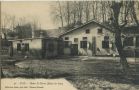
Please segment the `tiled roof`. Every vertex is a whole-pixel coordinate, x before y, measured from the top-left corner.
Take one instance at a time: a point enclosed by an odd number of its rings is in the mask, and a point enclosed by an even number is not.
[[[67,31],[68,32],[63,32],[60,36],[66,35],[67,34],[73,31],[78,30],[78,29],[83,27],[89,24],[94,23],[112,32],[113,32],[112,28],[108,27],[108,26],[98,22],[94,20],[91,20],[87,22],[78,27],[76,27],[72,29]]]

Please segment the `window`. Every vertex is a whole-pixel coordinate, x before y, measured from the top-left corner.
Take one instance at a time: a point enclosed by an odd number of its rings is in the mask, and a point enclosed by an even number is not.
[[[71,42],[69,41],[64,41],[64,46],[65,48],[69,48],[71,44]]]
[[[83,40],[86,41],[87,39],[87,37],[83,37]]]
[[[25,43],[25,51],[29,51],[29,44],[27,43]]]
[[[99,28],[98,30],[98,34],[102,34],[103,33],[102,30],[103,32],[102,28]]]
[[[74,42],[78,42],[78,38],[74,38]]]
[[[125,45],[123,46],[133,46],[134,44],[133,40],[134,42],[133,37],[126,37],[124,40],[123,44]]]
[[[48,50],[49,52],[53,52],[54,50],[54,44],[52,43],[48,43]]]
[[[21,51],[21,44],[19,43],[17,43],[17,51]]]
[[[136,47],[139,47],[139,36],[137,36],[136,39]]]
[[[86,34],[89,34],[90,33],[90,29],[86,29]]]
[[[81,41],[80,44],[80,48],[87,48],[87,41]]]
[[[69,37],[65,37],[65,40],[69,40]]]
[[[109,41],[109,36],[104,36],[104,41]]]
[[[109,48],[109,36],[104,36],[104,41],[102,41],[102,48],[107,49]]]
[[[107,49],[109,49],[109,41],[104,41],[106,40],[102,41],[102,48]]]

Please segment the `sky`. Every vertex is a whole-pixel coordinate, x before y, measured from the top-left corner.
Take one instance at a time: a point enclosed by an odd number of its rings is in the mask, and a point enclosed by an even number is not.
[[[54,29],[59,27],[59,23],[57,23],[53,21],[51,11],[52,13],[52,7],[50,6],[54,6],[57,4],[53,1],[31,1],[33,2],[29,1],[16,1],[12,2],[8,1],[9,2],[2,2],[1,7],[2,12],[6,13],[7,14],[13,15],[19,18],[22,17],[26,17],[31,19],[35,18],[36,19],[40,22],[42,30],[43,29]],[[138,15],[139,18],[139,11],[137,15]]]
[[[16,1],[14,2],[2,2],[1,7],[2,14],[3,12],[10,15],[14,15],[14,16],[19,18],[22,17],[34,18],[38,20],[41,24],[41,28],[44,29],[51,29],[58,28],[59,26],[58,24],[54,23],[53,18],[52,20],[51,10],[52,12],[51,6],[54,5],[54,1],[37,2],[38,1],[33,2],[29,1],[31,2],[27,2],[23,1],[23,2]]]

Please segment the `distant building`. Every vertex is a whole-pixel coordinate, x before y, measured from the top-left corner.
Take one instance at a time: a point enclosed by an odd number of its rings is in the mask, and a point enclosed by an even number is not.
[[[33,58],[41,59],[46,58],[51,58],[59,56],[63,54],[62,52],[63,50],[63,42],[62,40],[58,38],[61,32],[61,29],[57,29],[43,30],[34,30],[32,31],[30,26],[17,26],[16,29],[18,33],[22,33],[24,30],[24,33],[20,35],[21,34],[17,34],[20,36],[16,39],[10,40],[8,41],[12,42],[12,46],[13,50],[11,53],[13,54],[13,57],[18,57],[22,58],[26,57]],[[28,34],[24,36],[23,36],[24,34]],[[33,34],[30,33],[34,32],[33,33]],[[33,35],[35,36],[32,36]],[[28,38],[29,37],[31,38]]]
[[[133,56],[139,57],[139,27],[135,26],[131,25],[133,26],[129,26],[125,27],[123,31],[122,32],[123,40],[122,38],[123,42],[124,48],[126,56],[130,56],[135,57]]]
[[[64,52],[63,50],[64,55],[77,55],[94,56],[100,55],[102,56],[116,54],[118,54],[116,50],[116,48],[114,42],[114,34],[112,30],[112,29],[109,28],[105,26],[104,25],[92,20],[93,21],[90,21],[82,25],[76,27],[72,29],[67,31],[60,35],[60,39],[61,37],[64,41]]]
[[[22,56],[22,58],[26,56],[26,57],[33,58],[41,59],[46,58],[52,58],[57,56],[61,53],[57,52],[60,51],[59,48],[59,41],[60,43],[59,39],[55,38],[51,38],[53,37],[49,38],[29,38],[23,39],[11,40],[13,45],[13,57],[17,57],[15,58],[19,57],[21,58]]]

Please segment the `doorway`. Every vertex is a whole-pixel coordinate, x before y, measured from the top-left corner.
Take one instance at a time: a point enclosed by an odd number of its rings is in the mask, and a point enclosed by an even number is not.
[[[78,54],[78,44],[72,44],[71,47],[71,55],[73,56],[77,56]]]

